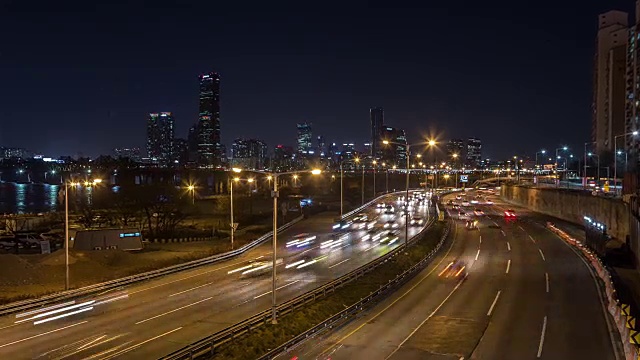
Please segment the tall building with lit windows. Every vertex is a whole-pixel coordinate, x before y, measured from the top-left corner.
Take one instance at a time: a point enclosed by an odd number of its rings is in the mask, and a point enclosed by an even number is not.
[[[174,119],[171,112],[163,112],[159,113],[150,113],[147,120],[147,154],[150,161],[161,166],[166,166],[170,165],[173,157],[174,143]]]
[[[220,105],[219,101],[220,87],[220,78],[218,74],[214,72],[199,75],[199,116],[197,126],[197,156],[198,154],[197,164],[201,167],[216,167],[221,165],[221,160],[225,155],[221,142],[220,125]]]
[[[370,119],[371,137],[370,142],[371,146],[370,151],[370,155],[375,158],[379,158],[382,153],[382,132],[384,125],[384,109],[381,107],[371,107],[370,110]]]
[[[625,132],[625,108],[627,87],[626,83],[627,63],[627,46],[629,30],[628,25],[628,13],[620,11],[610,11],[598,16],[598,30],[596,40],[596,51],[594,57],[593,88],[592,117],[592,139],[595,143],[595,151],[601,155],[605,153],[612,153],[615,147],[614,140],[616,136]],[[632,109],[627,108],[627,117],[634,117]]]
[[[381,130],[381,139],[389,141],[389,144],[385,145],[380,149],[381,159],[387,163],[392,165],[396,165],[403,168],[406,167],[406,148],[407,140],[404,130],[388,126],[383,126]]]
[[[625,129],[624,133],[628,134],[640,129],[640,20],[640,1],[636,1],[636,21],[629,29],[627,42],[626,77]],[[627,155],[627,159],[629,155],[636,161],[629,160],[629,162],[635,166],[640,158],[638,155],[640,151],[640,138],[627,135],[624,140],[624,147],[630,151]],[[621,147],[622,138],[619,142],[618,147]]]
[[[475,167],[481,165],[482,157],[482,144],[480,139],[476,138],[467,138],[467,153],[466,155],[467,165]]]
[[[313,145],[312,128],[310,123],[297,123],[297,152],[300,156],[305,157],[316,154],[315,153]]]

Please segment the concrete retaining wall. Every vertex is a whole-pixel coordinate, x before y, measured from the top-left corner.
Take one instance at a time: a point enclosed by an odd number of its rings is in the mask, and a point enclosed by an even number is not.
[[[521,186],[513,186],[503,185],[501,189],[501,195],[504,200],[526,207],[532,210],[578,224],[584,224],[583,216],[588,216],[597,221],[606,224],[609,234],[624,243],[630,232],[629,220],[630,216],[628,206],[622,200],[595,196],[583,191],[562,189],[532,188]]]

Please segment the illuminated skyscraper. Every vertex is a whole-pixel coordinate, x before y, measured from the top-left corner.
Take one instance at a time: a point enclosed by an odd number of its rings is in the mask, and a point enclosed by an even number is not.
[[[312,139],[312,131],[311,124],[307,123],[298,123],[297,126],[297,153],[303,157],[314,154]]]
[[[370,108],[371,142],[370,140],[371,147],[371,154],[374,158],[378,158],[381,156],[382,146],[382,142],[381,137],[383,129],[384,123],[384,112],[383,108],[379,107]]]
[[[166,166],[170,165],[173,156],[174,128],[174,119],[171,112],[163,112],[159,113],[150,113],[147,122],[147,151],[150,161],[161,166]]]
[[[476,138],[468,138],[467,143],[467,154],[466,158],[467,160],[467,164],[471,166],[477,166],[481,164],[482,156],[482,147],[481,140]]]
[[[198,148],[197,146],[198,159],[197,164],[202,167],[214,167],[220,165],[220,160],[223,156],[220,131],[220,106],[219,101],[220,79],[219,75],[215,72],[199,75],[199,117],[197,126],[198,140]]]

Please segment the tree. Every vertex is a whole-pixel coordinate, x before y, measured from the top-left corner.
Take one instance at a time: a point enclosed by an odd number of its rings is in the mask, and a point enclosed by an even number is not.
[[[137,189],[137,195],[138,203],[144,215],[146,226],[151,234],[155,235],[171,233],[186,217],[184,209],[188,204],[175,187],[163,185],[143,185]]]

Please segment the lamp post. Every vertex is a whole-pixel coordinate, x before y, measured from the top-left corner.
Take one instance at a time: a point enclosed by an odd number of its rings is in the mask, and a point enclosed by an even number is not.
[[[456,182],[455,187],[457,190],[458,186],[458,169],[456,169],[457,165],[457,159],[459,156],[459,154],[457,153],[453,153],[452,156],[454,160],[454,171],[456,175]]]
[[[362,166],[362,175],[361,194],[361,205],[364,205],[364,196],[365,178],[365,165],[363,161]]]
[[[536,152],[535,156],[536,166],[536,170],[540,169],[539,168],[538,158],[538,154],[542,154],[542,155],[546,154],[546,150],[542,149],[541,151]]]
[[[599,155],[594,154],[590,152],[587,155],[590,157],[596,157],[597,163],[597,183],[599,187],[600,175],[600,159]],[[586,181],[586,174],[585,176],[585,183]]]
[[[350,159],[342,160],[339,165],[340,171],[340,216],[342,219],[343,213],[343,164],[346,162],[352,162],[359,163],[360,159],[356,158],[352,160]]]
[[[377,197],[376,196],[376,169],[377,161],[375,160],[374,159],[372,163],[373,165],[373,198]]]
[[[556,156],[555,166],[556,170],[556,187],[559,187],[560,177],[559,178],[558,161],[557,161],[559,158],[558,152],[561,150],[567,151],[568,150],[568,146],[564,146],[560,148],[556,148],[555,152]]]
[[[191,192],[192,198],[192,205],[196,204],[195,203],[195,186],[193,185],[188,185],[187,188],[188,191]]]
[[[388,193],[388,169],[385,162],[384,163],[383,161],[382,166],[385,170],[385,193]]]
[[[240,180],[238,177],[234,177],[236,178],[231,179],[230,188],[230,233],[231,249],[235,248],[234,247],[234,235],[235,231],[234,222],[233,198],[233,184],[234,182],[238,182]],[[239,168],[232,168],[232,172],[239,173],[243,170]]]
[[[276,273],[277,251],[277,226],[278,204],[278,177],[282,175],[293,175],[297,178],[300,173],[310,173],[314,175],[318,175],[321,174],[321,170],[317,169],[311,170],[302,170],[279,173],[255,170],[253,172],[264,174],[272,178],[274,183],[272,192],[273,202],[273,219],[272,242],[272,315],[271,324],[277,324],[276,295]]]
[[[81,186],[81,183],[77,182],[70,182],[66,181],[65,184],[65,239],[64,243],[65,253],[65,290],[69,290],[70,286],[70,280],[69,257],[69,221],[68,198],[68,192],[70,186]],[[102,183],[102,179],[95,179],[91,182],[87,181],[83,182],[85,186],[94,186]]]
[[[614,154],[614,185],[616,194],[618,194],[617,181],[617,159],[618,155],[617,144],[617,139],[620,137],[625,137],[628,135],[638,136],[638,131],[633,131],[626,133],[614,136],[614,148],[615,146]],[[625,161],[625,170],[626,172],[627,163],[626,158]],[[625,153],[626,155],[626,150]]]
[[[408,243],[408,226],[409,222],[408,215],[408,209],[409,187],[410,163],[410,148],[414,146],[427,145],[433,146],[437,143],[433,140],[413,144],[409,144],[385,140],[382,142],[386,145],[393,144],[401,146],[405,146],[406,170],[406,175],[405,198],[405,237],[404,246],[406,247]]]

